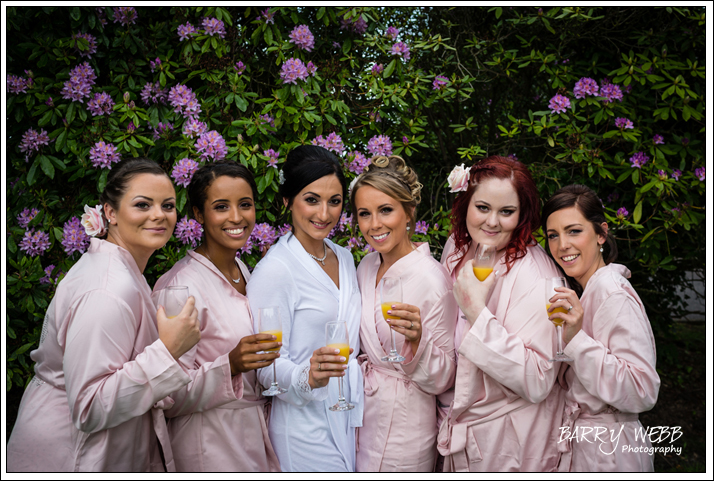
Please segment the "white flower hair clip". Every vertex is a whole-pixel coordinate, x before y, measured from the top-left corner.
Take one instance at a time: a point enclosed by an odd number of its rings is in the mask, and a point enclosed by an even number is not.
[[[358,180],[361,176],[361,174],[357,176],[351,181],[351,182],[348,187],[348,195],[350,195],[351,196],[354,185],[356,184]]]
[[[284,184],[285,180],[284,174],[282,169],[280,169],[279,172],[278,178],[278,182],[280,185]]]
[[[447,180],[449,185],[451,193],[457,192],[466,191],[468,187],[470,171],[472,167],[464,168],[463,162],[461,165],[455,166],[449,175]]]
[[[97,205],[92,208],[85,204],[84,209],[85,213],[81,217],[81,223],[85,230],[86,234],[92,237],[96,237],[104,235],[107,231],[107,227],[106,222],[102,214],[102,205]]]

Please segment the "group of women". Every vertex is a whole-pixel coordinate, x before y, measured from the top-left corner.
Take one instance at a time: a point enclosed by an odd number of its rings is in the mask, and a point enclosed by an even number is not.
[[[414,171],[399,156],[377,156],[348,189],[339,160],[322,146],[298,146],[287,156],[279,193],[292,220],[292,230],[278,239],[251,274],[238,256],[256,222],[256,186],[250,171],[235,162],[207,164],[195,174],[189,187],[189,211],[203,228],[203,241],[160,278],[152,291],[142,274],[150,256],[170,239],[176,222],[176,196],[171,180],[155,162],[144,158],[125,160],[111,171],[100,201],[106,229],[62,280],[47,311],[39,348],[32,352],[36,374],[26,390],[7,449],[8,471],[586,471],[652,471],[652,455],[643,450],[616,450],[612,435],[593,438],[596,426],[621,432],[618,445],[649,446],[649,441],[635,437],[639,413],[653,408],[659,390],[654,340],[642,302],[628,281],[629,270],[613,262],[618,254],[596,193],[577,184],[561,188],[541,209],[536,187],[524,164],[499,156],[486,157],[470,169],[467,186],[454,200],[451,233],[439,262],[432,257],[428,244],[411,241],[422,187]],[[351,252],[327,239],[348,200],[353,218],[373,251],[355,267]],[[156,294],[171,286],[187,286],[191,295],[179,315],[168,319]],[[474,275],[472,258],[479,244],[496,245],[498,260],[493,273],[481,281]],[[351,354],[325,346],[325,324],[338,319],[346,324]],[[258,331],[259,310],[277,306],[282,317],[282,339]],[[401,278],[402,297],[383,308],[380,291],[386,280]],[[550,362],[557,341],[553,321],[562,322],[568,363]],[[564,276],[572,288],[559,288],[545,309],[545,278]],[[355,409],[335,413],[329,409],[340,395],[335,378],[341,378],[346,399]],[[288,391],[267,400],[260,392],[274,381]],[[539,246],[532,235],[540,226],[547,238],[548,252]],[[383,360],[393,347],[405,359],[400,363]]]

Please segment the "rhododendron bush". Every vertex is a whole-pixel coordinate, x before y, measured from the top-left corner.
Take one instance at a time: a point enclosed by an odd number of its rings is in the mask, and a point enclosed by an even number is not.
[[[453,168],[492,154],[511,155],[529,166],[544,198],[573,181],[593,187],[600,195],[626,264],[648,274],[632,278],[636,286],[647,282],[656,311],[669,315],[680,306],[660,293],[672,291],[680,269],[703,264],[705,178],[704,135],[705,42],[704,8],[540,8],[280,7],[12,7],[7,7],[7,48],[5,168],[7,249],[7,387],[26,384],[31,372],[29,353],[38,343],[44,313],[60,280],[87,248],[88,240],[80,221],[85,205],[95,206],[110,169],[123,159],[145,155],[160,163],[176,184],[179,215],[176,230],[170,242],[152,257],[144,275],[151,284],[200,241],[203,229],[187,215],[187,185],[199,166],[226,159],[243,163],[255,174],[258,190],[256,227],[241,257],[253,267],[265,249],[290,228],[277,194],[282,165],[291,149],[300,144],[322,145],[341,159],[348,183],[364,170],[371,155],[401,155],[417,169],[424,187],[414,240],[429,242],[438,256],[448,233],[451,200],[447,179]],[[352,250],[358,262],[370,249],[346,213],[331,234],[334,241]],[[659,335],[667,325],[653,313]]]

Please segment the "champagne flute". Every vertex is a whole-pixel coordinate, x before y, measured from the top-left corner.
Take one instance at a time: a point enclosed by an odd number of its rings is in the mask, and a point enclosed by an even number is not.
[[[562,336],[562,325],[564,321],[559,318],[552,319],[552,321],[556,328],[557,336],[557,351],[553,358],[548,361],[554,362],[563,362],[574,361],[563,353]],[[552,278],[546,278],[545,292],[546,310],[547,310],[551,307],[550,299],[558,292],[554,290],[557,287],[567,287],[567,283],[565,277],[554,277]],[[554,312],[569,313],[564,307],[557,307],[552,311]],[[552,314],[548,311],[546,315],[550,316]]]
[[[476,277],[482,282],[491,274],[494,268],[497,257],[495,245],[485,244],[478,244],[474,258],[474,265],[473,270]]]
[[[263,308],[259,308],[259,332],[272,335],[276,337],[276,341],[259,341],[259,343],[270,342],[282,342],[282,327],[279,307],[267,307]],[[273,366],[274,380],[271,384],[270,388],[261,393],[265,396],[275,396],[287,392],[287,389],[280,387],[277,380],[275,361],[273,361]],[[264,352],[270,352],[279,351],[279,348],[268,349]]]
[[[381,308],[384,319],[401,319],[398,317],[387,313],[393,303],[402,303],[402,289],[401,278],[397,277],[395,278],[383,278],[380,291],[381,303]],[[396,347],[396,333],[390,326],[391,349],[388,355],[381,358],[382,361],[397,363],[402,363],[406,358],[398,353]]]
[[[347,327],[345,321],[331,321],[326,324],[325,333],[326,331],[326,347],[340,350],[339,355],[344,357],[345,361],[340,364],[347,364],[349,360],[349,339]],[[339,395],[338,402],[329,408],[332,411],[346,411],[354,408],[353,404],[347,402],[343,393],[343,377],[338,377],[339,387]]]
[[[170,286],[162,290],[160,298],[160,304],[163,305],[165,312],[167,318],[173,318],[179,315],[187,301],[189,296],[187,286],[175,285],[177,286]]]

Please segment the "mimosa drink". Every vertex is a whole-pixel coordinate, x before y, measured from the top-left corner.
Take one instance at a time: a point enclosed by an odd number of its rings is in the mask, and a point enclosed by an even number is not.
[[[562,307],[557,307],[551,312],[547,312],[548,317],[554,313],[558,312],[566,314],[569,312],[564,308]],[[562,326],[563,322],[564,322],[563,319],[559,318],[555,318],[551,321],[557,326]],[[546,304],[546,310],[550,309],[551,305],[552,304]]]
[[[335,343],[331,344],[328,344],[326,347],[334,349],[339,349],[340,351],[339,355],[345,358],[345,362],[338,362],[336,363],[343,364],[347,364],[349,360],[349,352],[350,348],[349,345],[342,343]]]
[[[259,333],[264,334],[269,334],[275,336],[277,339],[274,341],[257,341],[260,343],[278,342],[282,342],[282,331],[276,330],[265,330],[267,331],[262,331]],[[276,348],[268,349],[264,350],[267,352],[272,352],[279,351],[280,347]]]
[[[493,267],[474,267],[473,270],[475,275],[478,279],[478,280],[482,282],[492,273],[493,269]]]
[[[388,314],[387,311],[391,309],[392,309],[391,305],[396,303],[394,302],[382,302],[381,305],[382,312],[384,319],[400,319],[399,317],[392,315]]]

